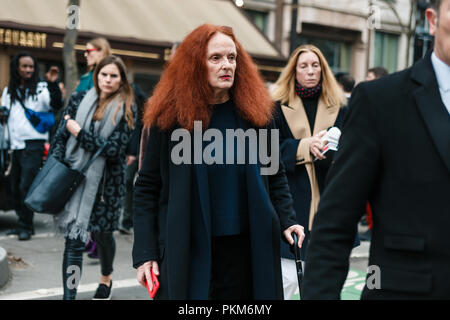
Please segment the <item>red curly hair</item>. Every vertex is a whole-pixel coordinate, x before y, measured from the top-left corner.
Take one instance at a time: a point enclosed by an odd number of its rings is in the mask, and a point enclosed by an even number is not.
[[[252,59],[243,49],[241,45],[236,39],[232,29],[228,27],[205,24],[198,27],[187,36],[177,49],[176,53],[165,69],[160,80],[155,89],[153,95],[147,102],[143,120],[144,125],[148,127],[156,125],[163,130],[171,129],[178,125],[189,130],[193,129],[194,121],[202,121],[205,130],[209,125],[212,112],[210,103],[213,92],[208,82],[207,65],[207,45],[212,36],[218,32],[222,33],[230,37],[234,41],[237,52],[236,66],[234,83],[229,92],[241,117],[256,127],[261,127],[265,125],[271,120],[274,104]]]

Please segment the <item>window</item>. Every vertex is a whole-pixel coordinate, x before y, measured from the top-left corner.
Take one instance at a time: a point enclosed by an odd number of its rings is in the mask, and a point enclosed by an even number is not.
[[[247,9],[245,9],[245,11],[250,18],[255,24],[263,33],[267,35],[267,30],[268,12],[259,11]]]
[[[320,49],[324,55],[330,67],[334,73],[343,72],[350,72],[351,60],[351,43],[349,42],[328,40],[309,37],[300,37],[298,45],[309,44],[314,45]]]
[[[373,67],[377,67],[380,66],[385,68],[391,73],[397,71],[398,48],[399,36],[387,33],[380,32],[376,32],[375,37]]]

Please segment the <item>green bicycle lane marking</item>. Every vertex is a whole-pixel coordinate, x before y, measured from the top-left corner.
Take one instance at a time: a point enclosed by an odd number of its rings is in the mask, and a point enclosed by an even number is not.
[[[341,292],[341,300],[359,300],[362,291],[365,285],[366,279],[366,272],[359,270],[354,269],[350,269],[348,275]],[[299,300],[299,295],[298,291],[292,296],[291,300]]]
[[[361,293],[366,283],[366,277],[367,273],[363,271],[354,269],[350,269],[345,283],[341,292],[341,300],[360,300]]]

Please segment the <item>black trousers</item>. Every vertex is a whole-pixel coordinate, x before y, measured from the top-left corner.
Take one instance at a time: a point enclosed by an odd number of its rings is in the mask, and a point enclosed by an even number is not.
[[[11,185],[11,190],[14,201],[14,207],[19,219],[19,228],[29,231],[33,231],[33,211],[27,208],[24,204],[25,197],[30,187],[42,164],[42,160],[45,140],[27,140],[25,149],[21,150],[14,150],[12,156],[12,165],[10,177]]]
[[[212,262],[209,297],[210,300],[253,300],[252,260],[251,259],[250,240],[248,235],[237,235],[233,236],[211,237],[212,245]],[[160,274],[159,279],[160,283],[168,284],[167,271],[167,259],[164,259],[159,265]],[[169,299],[168,290],[164,285],[160,287],[154,299],[165,300]]]
[[[83,252],[86,244],[79,239],[74,240],[66,238],[62,269],[63,275],[63,287],[64,291],[63,300],[73,300],[76,298],[77,288],[81,276],[82,268]],[[93,237],[97,244],[98,251],[101,268],[101,272],[103,276],[109,276],[113,271],[113,264],[116,248],[115,240],[112,232],[94,232]]]
[[[253,300],[252,264],[251,257],[250,240],[248,235],[234,235],[228,236],[212,237],[212,264],[210,288],[210,300]]]

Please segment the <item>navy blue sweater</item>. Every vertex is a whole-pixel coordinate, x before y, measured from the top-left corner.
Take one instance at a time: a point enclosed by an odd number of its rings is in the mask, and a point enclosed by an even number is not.
[[[217,236],[234,235],[248,232],[248,228],[247,187],[246,183],[245,164],[237,164],[237,138],[234,139],[234,159],[233,164],[226,164],[226,158],[227,154],[226,145],[226,129],[238,129],[237,111],[231,99],[222,104],[215,105],[209,128],[217,129],[222,133],[223,139],[223,164],[212,164],[207,166],[210,198],[212,236]],[[248,163],[248,153],[246,147],[245,158]],[[210,143],[205,142],[204,146]]]

